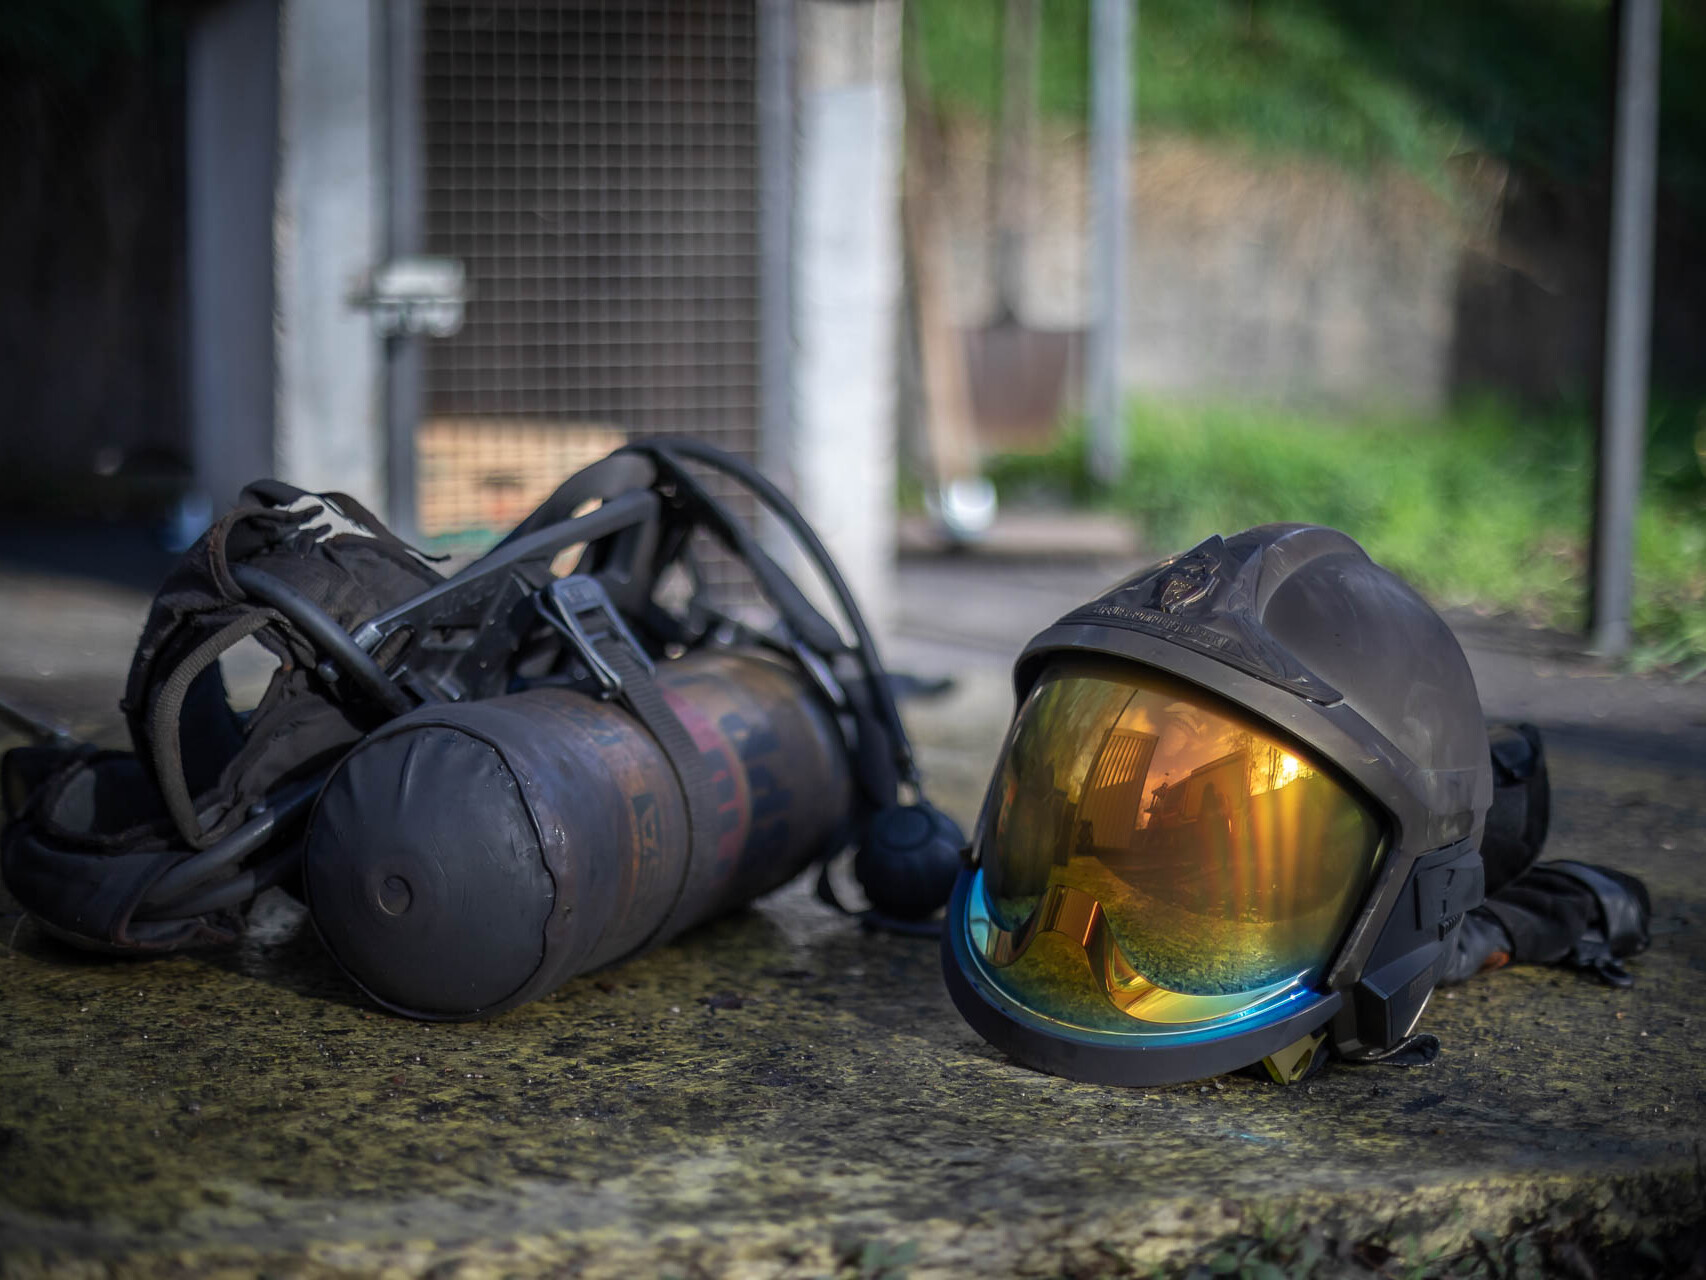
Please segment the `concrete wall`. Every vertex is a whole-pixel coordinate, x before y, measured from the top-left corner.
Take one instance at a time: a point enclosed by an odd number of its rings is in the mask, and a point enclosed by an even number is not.
[[[375,0],[227,0],[200,10],[190,25],[186,112],[190,318],[188,347],[196,486],[210,515],[231,504],[244,482],[269,473],[309,489],[340,489],[384,510],[383,354],[367,314],[350,302],[384,247],[382,119]]]
[[[281,0],[278,169],[274,231],[278,374],[276,464],[279,477],[308,489],[339,489],[380,510],[385,510],[382,353],[369,316],[349,302],[383,252],[381,77],[378,73],[375,0]]]
[[[1466,391],[1491,390],[1528,404],[1591,403],[1601,359],[1606,202],[1603,188],[1548,182],[1484,159],[1451,199],[1397,175],[1358,177],[1304,158],[1262,159],[1239,149],[1150,134],[1132,154],[1130,322],[1123,365],[1130,387],[1167,394],[1430,411]],[[1086,154],[1081,135],[1046,126],[1038,145],[1034,213],[1021,300],[1022,318],[1035,325],[1077,330],[1086,318]],[[1661,196],[1657,226],[1653,371],[1655,385],[1685,395],[1706,389],[1706,265],[1698,219]],[[948,163],[938,185],[954,228],[952,281],[956,319],[966,327],[984,324],[994,308],[988,220],[990,147],[987,131],[959,121],[949,127]]]
[[[138,45],[93,13],[80,20],[80,43],[55,51],[46,38],[56,23],[43,17],[40,46],[26,37],[31,20],[22,7],[11,6],[5,75],[0,77],[0,317],[0,501],[7,514],[157,513],[170,505],[187,478],[190,450],[184,419],[184,179],[182,42],[176,30],[149,27]]]
[[[1129,387],[1159,392],[1435,407],[1449,391],[1454,297],[1462,235],[1460,215],[1414,184],[1362,182],[1305,162],[1265,165],[1237,153],[1181,139],[1149,138],[1133,153],[1127,338],[1121,364]],[[1019,314],[1030,325],[1082,329],[1087,314],[1086,159],[1081,136],[1047,132],[1039,139],[1033,229],[1026,241]],[[956,319],[966,327],[986,323],[993,309],[987,211],[988,136],[963,127],[953,130],[942,190],[954,228],[952,284]]]

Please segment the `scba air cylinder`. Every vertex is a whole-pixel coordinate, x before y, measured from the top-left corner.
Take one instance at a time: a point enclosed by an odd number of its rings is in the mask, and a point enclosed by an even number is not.
[[[750,650],[692,654],[660,666],[655,683],[701,753],[717,802],[712,866],[692,867],[686,797],[664,750],[636,718],[618,705],[561,688],[543,687],[490,700],[420,708],[388,724],[358,745],[333,773],[319,798],[305,841],[303,883],[317,929],[342,968],[381,1005],[418,1018],[457,1019],[489,1015],[543,995],[574,975],[607,965],[778,887],[810,864],[845,828],[852,788],[845,746],[826,710],[792,665]]]

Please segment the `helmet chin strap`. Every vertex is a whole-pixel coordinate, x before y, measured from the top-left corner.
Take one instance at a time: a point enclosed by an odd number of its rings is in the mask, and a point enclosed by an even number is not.
[[[1344,1056],[1341,1060],[1353,1065],[1381,1065],[1403,1067],[1425,1066],[1431,1064],[1439,1055],[1441,1044],[1437,1036],[1425,1032],[1411,1034],[1388,1048]]]

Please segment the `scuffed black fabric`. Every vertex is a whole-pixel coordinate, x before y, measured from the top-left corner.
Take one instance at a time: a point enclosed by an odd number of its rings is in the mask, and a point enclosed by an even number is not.
[[[1540,731],[1530,723],[1489,725],[1489,743],[1494,779],[1493,799],[1487,815],[1481,848],[1488,895],[1494,894],[1517,879],[1537,862],[1549,829],[1550,808],[1549,779]]]
[[[1594,893],[1578,879],[1540,865],[1487,901],[1484,909],[1496,919],[1511,939],[1512,962],[1550,964],[1567,957],[1577,940],[1594,926],[1599,911]]]
[[[1508,935],[1496,917],[1483,906],[1467,912],[1448,946],[1442,969],[1437,979],[1439,985],[1448,985],[1463,982],[1485,969],[1501,967],[1509,962],[1512,944]]]
[[[177,863],[232,833],[278,787],[321,771],[384,716],[316,675],[319,653],[285,618],[249,599],[232,577],[231,565],[249,563],[296,589],[348,630],[443,579],[346,494],[313,495],[274,480],[246,488],[236,509],[219,519],[183,556],[158,591],[138,643],[121,705],[136,749],[131,754],[53,747],[17,749],[0,766],[0,782],[11,818],[0,837],[0,874],[19,901],[50,932],[88,948],[141,953],[232,941],[241,927],[240,914],[226,907],[179,919],[141,910],[145,896]],[[245,717],[231,711],[217,661],[191,678],[208,645],[245,630],[243,623],[279,663],[259,704]],[[176,715],[166,693],[174,678],[189,681]],[[338,514],[360,528],[335,532]],[[184,797],[174,810],[166,795]]]
[[[356,501],[343,494],[314,495],[277,481],[259,481],[244,490],[237,508],[220,519],[189,549],[158,591],[138,644],[122,703],[138,758],[153,774],[161,755],[150,717],[167,679],[203,641],[231,621],[252,615],[257,607],[231,577],[230,565],[245,562],[296,589],[348,630],[443,580]],[[251,805],[280,783],[326,763],[376,723],[359,704],[330,700],[311,674],[320,656],[308,639],[280,619],[254,635],[281,663],[265,695],[243,725],[227,708],[215,666],[193,683],[181,722],[185,780],[197,812],[208,815],[204,830],[179,833],[195,847],[206,847],[239,827]],[[369,532],[327,534],[327,505]]]
[[[1489,741],[1495,788],[1481,848],[1487,888],[1486,902],[1468,912],[1451,939],[1438,983],[1462,982],[1479,972],[1513,963],[1561,964],[1585,970],[1616,986],[1633,981],[1617,962],[1646,948],[1651,907],[1646,887],[1635,877],[1610,869],[1572,861],[1536,863],[1549,829],[1550,801],[1547,766],[1539,729],[1529,723],[1489,725]]]
[[[151,780],[133,753],[65,751],[56,769],[45,755],[21,756],[22,747],[7,754],[6,769],[36,774],[27,802],[13,812],[0,845],[0,873],[10,891],[49,933],[88,949],[134,952],[170,951],[189,946],[230,942],[236,935],[239,921],[227,911],[193,919],[143,923],[133,919],[140,902],[157,880],[186,855]]]
[[[242,749],[244,728],[230,710],[221,666],[216,661],[192,682],[187,692],[180,719],[180,739],[185,780],[192,795],[199,795],[217,785],[227,763]]]
[[[1650,897],[1644,883],[1628,873],[1576,862],[1563,861],[1538,864],[1467,914],[1448,953],[1441,983],[1462,981],[1487,967],[1501,967],[1497,956],[1507,957],[1504,963],[1558,964],[1584,971],[1612,985],[1624,986],[1633,981],[1618,962],[1646,949],[1649,942]]]
[[[1607,947],[1618,957],[1637,953],[1645,949],[1650,939],[1651,900],[1644,883],[1635,877],[1609,868],[1571,861],[1561,861],[1548,865],[1555,871],[1575,877],[1593,891],[1600,908],[1601,917],[1598,926],[1604,933]]]

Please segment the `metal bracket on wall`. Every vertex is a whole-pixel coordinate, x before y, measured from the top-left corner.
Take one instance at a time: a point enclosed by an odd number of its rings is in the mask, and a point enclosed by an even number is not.
[[[377,333],[382,337],[406,336],[451,337],[461,329],[467,293],[465,265],[457,259],[430,257],[400,257],[376,267],[360,289],[350,298],[351,305],[371,311]]]

